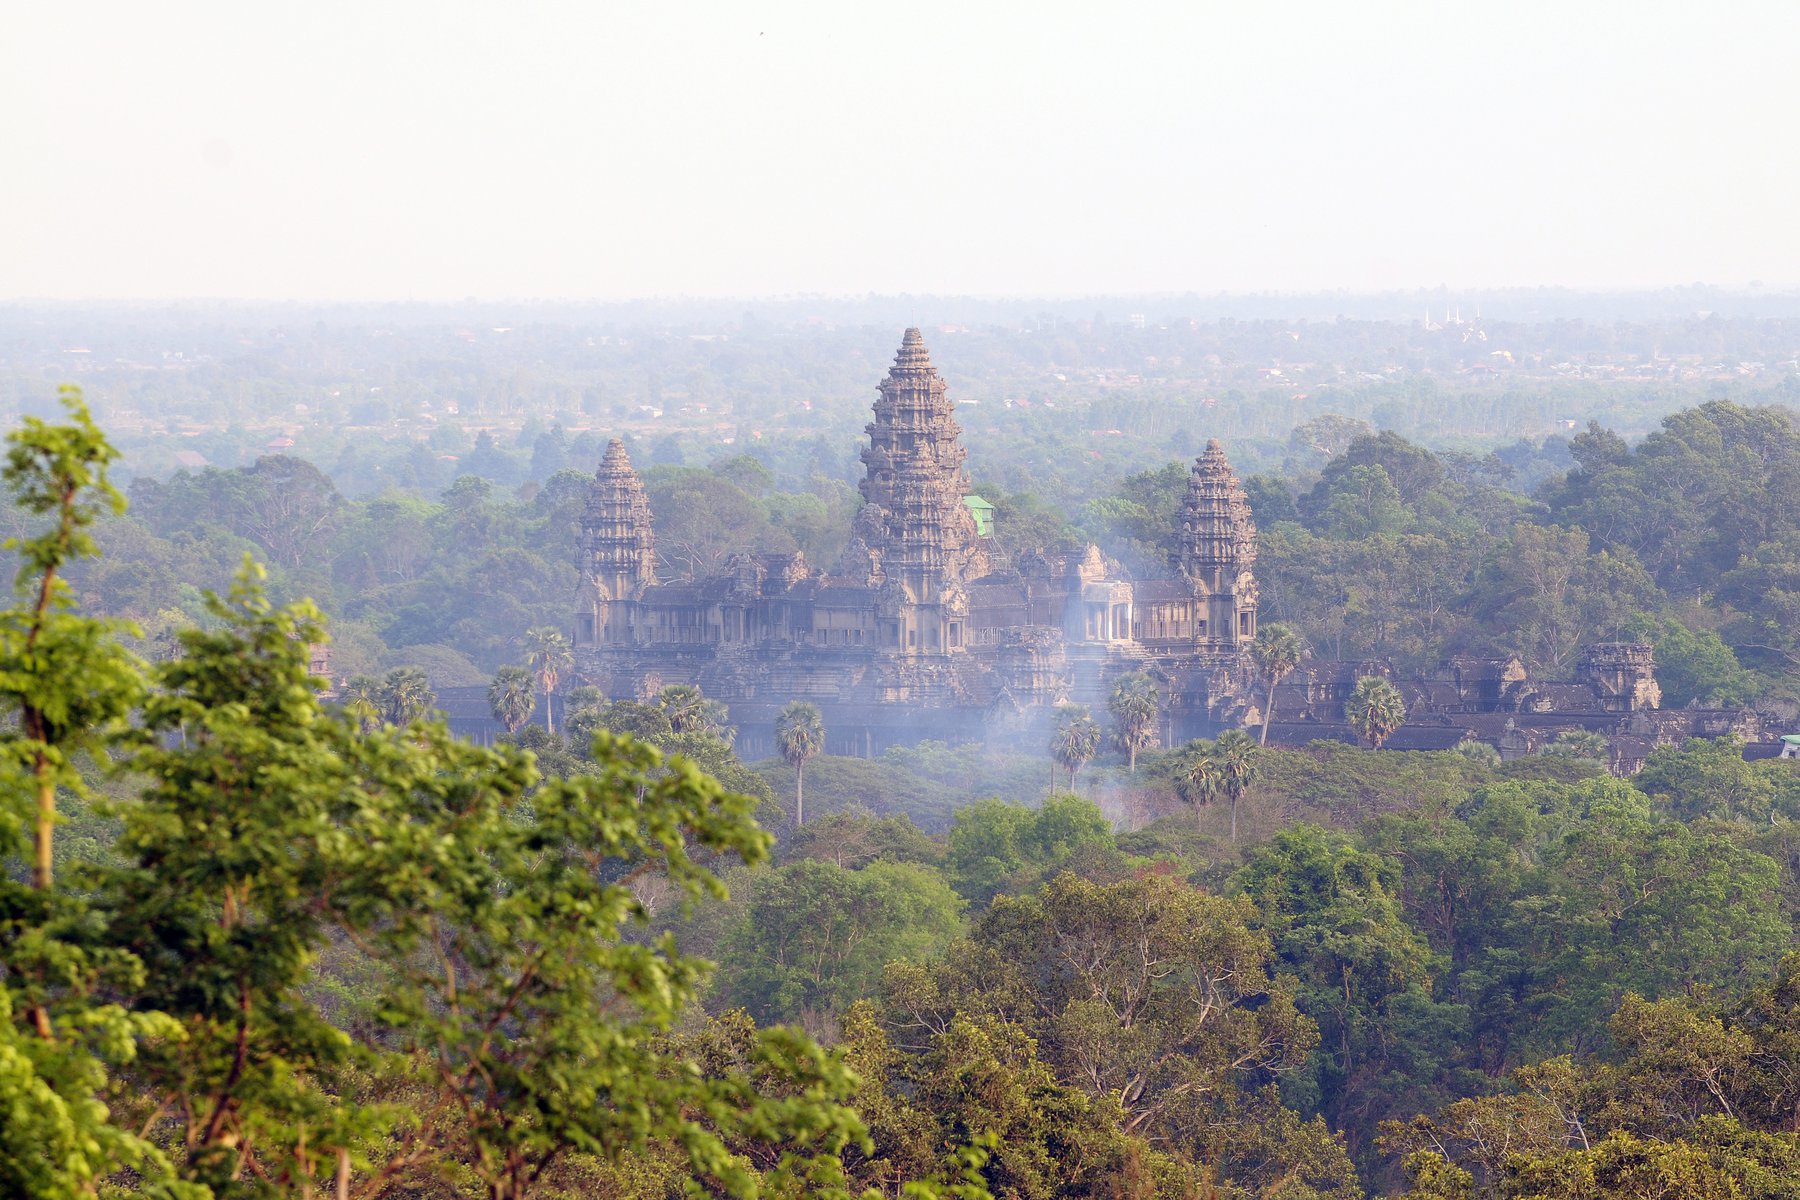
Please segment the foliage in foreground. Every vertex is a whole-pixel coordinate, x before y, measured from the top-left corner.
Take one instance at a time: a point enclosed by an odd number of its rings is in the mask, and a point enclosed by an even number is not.
[[[46,648],[109,646],[113,632],[73,613],[54,573],[83,543],[67,533],[105,461],[105,446],[73,399],[67,428],[32,424],[13,436],[14,486],[40,494],[59,531],[26,557],[21,606],[8,612],[5,693],[17,711],[56,714],[61,724],[22,725],[7,739],[5,851],[17,857],[46,757],[60,769],[76,736],[122,746],[144,788],[123,813],[122,867],[89,867],[75,888],[5,880],[0,1001],[0,1171],[10,1193],[78,1197],[126,1171],[139,1191],[183,1197],[336,1194],[369,1197],[474,1188],[496,1198],[525,1196],[580,1165],[674,1159],[680,1177],[726,1194],[848,1194],[840,1155],[865,1142],[862,1122],[842,1101],[856,1081],[842,1060],[792,1030],[755,1031],[741,1050],[741,1069],[704,1071],[672,1029],[698,992],[705,965],[662,940],[629,935],[648,915],[629,881],[653,873],[690,901],[723,893],[702,857],[762,861],[772,840],[751,820],[752,798],[728,792],[688,761],[600,733],[586,774],[543,782],[525,752],[475,749],[423,723],[366,732],[320,706],[305,647],[323,634],[310,605],[272,606],[249,564],[227,597],[210,599],[211,626],[182,633],[180,656],[148,670],[114,653],[112,675],[149,695],[134,731],[82,706],[92,684]],[[318,961],[330,954],[337,978],[367,985],[348,997],[319,987]]]

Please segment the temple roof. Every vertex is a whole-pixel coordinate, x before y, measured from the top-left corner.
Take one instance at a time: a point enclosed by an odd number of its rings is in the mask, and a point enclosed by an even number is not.
[[[932,367],[920,330],[915,327],[908,327],[904,333],[902,343],[895,357],[895,369],[903,371],[931,371]]]
[[[1178,565],[1187,578],[1227,577],[1250,569],[1256,558],[1256,532],[1248,500],[1217,439],[1211,439],[1193,465],[1181,513],[1181,541]]]
[[[653,523],[646,492],[632,465],[621,438],[612,438],[604,452],[588,494],[581,519],[578,542],[582,572],[604,585],[615,600],[634,581],[653,582],[655,561]]]
[[[602,458],[601,469],[611,473],[634,470],[622,439],[615,437],[610,440]]]

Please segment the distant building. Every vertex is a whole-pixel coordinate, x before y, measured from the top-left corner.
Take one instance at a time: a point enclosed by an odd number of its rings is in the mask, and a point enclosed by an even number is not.
[[[668,683],[694,683],[728,705],[745,757],[772,754],[772,725],[779,708],[798,697],[822,707],[830,753],[867,754],[929,738],[956,741],[1015,738],[1041,749],[1053,705],[1071,699],[1102,710],[1114,679],[1132,670],[1150,673],[1165,699],[1160,735],[1165,746],[1263,721],[1264,694],[1247,654],[1257,632],[1256,531],[1244,492],[1216,439],[1193,463],[1180,516],[1176,553],[1162,578],[1133,579],[1094,545],[1062,555],[1028,553],[1009,563],[993,538],[992,503],[970,494],[953,406],[916,329],[908,329],[874,406],[859,510],[848,543],[831,569],[818,569],[798,554],[738,555],[717,576],[677,582],[660,581],[649,500],[620,440],[609,443],[580,521],[574,639],[577,676],[614,697],[637,697]],[[1587,646],[1573,681],[1534,681],[1517,658],[1455,658],[1425,678],[1396,681],[1408,703],[1409,721],[1386,742],[1396,749],[1449,749],[1464,741],[1488,742],[1507,758],[1538,751],[1563,732],[1601,732],[1608,740],[1610,769],[1634,773],[1654,748],[1697,736],[1761,736],[1755,713],[1736,710],[1661,710],[1652,647],[1634,642]],[[1389,663],[1307,660],[1277,688],[1269,741],[1297,745],[1320,739],[1356,741],[1343,707],[1361,676],[1395,676]]]
[[[970,495],[953,407],[916,328],[908,331],[873,408],[859,511],[847,546],[829,571],[816,568],[799,555],[737,556],[718,577],[669,583],[659,581],[649,501],[620,440],[609,444],[580,524],[581,585],[575,618],[577,673],[612,696],[635,696],[650,681],[696,683],[729,706],[747,754],[765,750],[775,711],[800,697],[822,705],[834,751],[867,753],[924,737],[962,740],[1023,722],[1064,698],[1103,705],[1111,679],[1131,670],[1153,669],[1165,683],[1167,736],[1184,740],[1239,723],[1248,693],[1245,652],[1256,631],[1255,531],[1241,486],[1215,441],[1194,465],[1182,514],[1182,548],[1168,578],[1135,582],[1094,546],[1070,555],[1035,555],[996,570],[989,501]]]

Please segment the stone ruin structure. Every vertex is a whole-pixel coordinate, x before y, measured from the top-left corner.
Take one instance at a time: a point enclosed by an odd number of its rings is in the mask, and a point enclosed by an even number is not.
[[[694,683],[727,705],[747,759],[771,755],[773,717],[789,700],[806,699],[822,708],[830,753],[868,755],[921,740],[1020,739],[1020,745],[1041,750],[1053,706],[1066,699],[1090,705],[1101,720],[1112,681],[1131,670],[1152,674],[1164,696],[1161,741],[1164,746],[1262,721],[1263,693],[1247,654],[1257,630],[1256,533],[1248,500],[1216,439],[1192,466],[1180,519],[1178,549],[1164,578],[1132,579],[1093,544],[1071,554],[1027,554],[1011,564],[977,522],[953,408],[917,329],[908,329],[874,405],[860,491],[865,500],[837,563],[823,571],[799,555],[737,555],[713,578],[660,582],[649,501],[620,440],[604,453],[579,529],[580,591],[575,616],[575,674],[613,697],[630,697],[670,683]],[[1758,736],[1753,714],[1662,709],[1649,645],[1609,643],[1587,647],[1573,682],[1533,681],[1517,658],[1448,660],[1427,679],[1395,680],[1408,700],[1409,722],[1387,742],[1394,748],[1447,749],[1467,740],[1487,741],[1507,758],[1541,749],[1559,733],[1579,729],[1606,734],[1615,771],[1635,771],[1652,748],[1696,734]],[[1342,707],[1361,675],[1395,676],[1388,663],[1307,660],[1276,689],[1271,743],[1301,744],[1322,738],[1354,741]]]
[[[1608,641],[1584,647],[1571,681],[1534,680],[1518,657],[1453,657],[1419,678],[1401,678],[1386,662],[1308,659],[1275,689],[1271,744],[1301,745],[1316,740],[1360,741],[1344,717],[1344,706],[1360,677],[1374,675],[1393,681],[1407,702],[1409,721],[1384,744],[1397,750],[1447,750],[1465,742],[1483,742],[1496,748],[1504,761],[1542,751],[1563,734],[1592,733],[1605,738],[1608,768],[1620,775],[1634,774],[1658,746],[1677,745],[1691,737],[1735,736],[1754,744],[1765,735],[1760,715],[1749,709],[1662,708],[1651,644]]]
[[[670,583],[659,581],[648,499],[620,441],[608,445],[581,521],[579,540],[581,587],[575,618],[576,674],[613,696],[633,696],[650,682],[693,682],[728,705],[746,755],[766,751],[775,711],[796,697],[821,705],[833,752],[865,754],[928,737],[958,740],[1023,726],[1065,698],[1102,708],[1112,679],[1130,670],[1153,670],[1168,697],[1163,734],[1169,742],[1210,734],[1244,719],[1250,690],[1246,651],[1256,632],[1255,530],[1242,488],[1216,441],[1195,463],[1181,517],[1181,549],[1167,579],[1134,581],[1094,546],[1070,554],[1026,556],[1009,566],[974,518],[953,405],[916,328],[908,330],[874,404],[859,510],[848,542],[834,566],[822,571],[798,555],[739,555],[717,577]]]

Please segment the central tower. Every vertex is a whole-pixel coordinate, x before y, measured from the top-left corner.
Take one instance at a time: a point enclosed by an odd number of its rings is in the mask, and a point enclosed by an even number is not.
[[[965,456],[944,383],[931,363],[918,328],[907,329],[891,370],[879,386],[873,421],[866,428],[871,444],[860,453],[866,470],[860,489],[864,500],[836,572],[843,581],[880,589],[881,648],[906,656],[953,654],[967,647],[968,583],[988,573],[988,557],[964,498],[969,486],[963,468]]]

